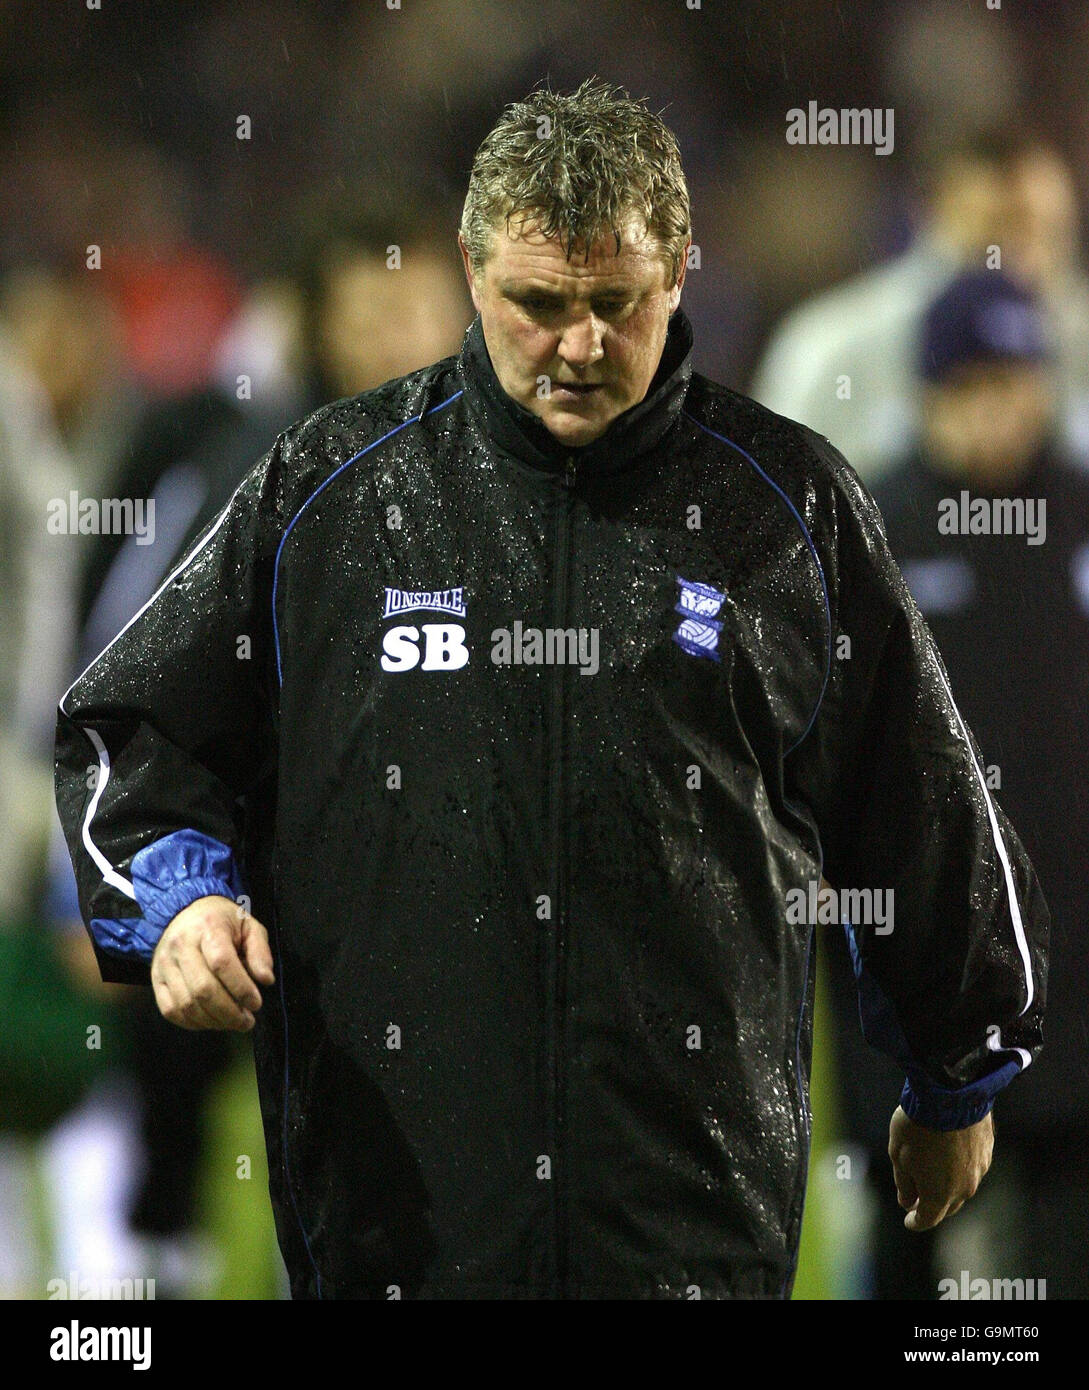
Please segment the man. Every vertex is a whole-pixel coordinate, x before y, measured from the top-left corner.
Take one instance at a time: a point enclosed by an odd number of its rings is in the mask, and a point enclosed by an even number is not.
[[[949,144],[944,131],[928,177],[926,217],[918,239],[904,254],[821,294],[791,312],[773,334],[753,381],[752,394],[761,402],[822,432],[847,456],[862,478],[872,485],[909,448],[918,428],[921,405],[915,369],[915,350],[922,316],[930,302],[964,266],[992,265],[995,251],[1045,298],[1058,339],[1059,432],[1064,449],[1080,462],[1089,456],[1089,283],[1079,265],[1078,205],[1075,181],[1063,158],[1036,135],[1020,129],[977,132]]]
[[[1004,1207],[984,1206],[987,1270],[1045,1280],[1048,1299],[1089,1297],[1085,1252],[1089,1237],[1089,1043],[1082,1023],[1089,966],[1089,887],[1083,867],[1089,857],[1085,789],[1089,774],[1084,727],[1089,701],[1089,480],[1063,460],[1057,442],[1057,382],[1054,344],[1036,295],[999,271],[973,271],[957,276],[924,314],[917,355],[923,402],[921,439],[877,491],[891,549],[949,664],[949,674],[987,758],[986,775],[1018,825],[1045,889],[1054,919],[1048,1026],[1062,1044],[1045,1049],[1031,1086],[1015,1087],[1002,1105],[1002,1152],[995,1171],[1007,1193]],[[858,1046],[854,983],[847,952],[833,948],[829,955],[844,1123],[849,1137],[871,1150],[870,1178],[879,1197],[874,1234],[873,1291],[877,1298],[937,1298],[944,1256],[930,1241],[907,1241],[888,1211],[882,1111],[891,1073],[879,1054]]]
[[[507,109],[475,156],[459,237],[477,313],[459,355],[318,412],[280,437],[179,572],[60,702],[58,796],[104,972],[151,981],[164,1014],[184,1026],[253,1028],[278,1233],[296,1297],[661,1298],[788,1296],[794,1274],[805,1184],[814,927],[795,908],[817,883],[895,891],[896,932],[859,932],[870,994],[898,1010],[908,1077],[892,1140],[908,1222],[928,1226],[968,1199],[990,1161],[992,1097],[1039,1049],[1047,913],[1023,849],[987,790],[934,649],[884,545],[877,511],[828,442],[691,371],[692,329],[679,307],[690,237],[688,194],[673,134],[642,105],[593,80],[570,96],[541,91]]]

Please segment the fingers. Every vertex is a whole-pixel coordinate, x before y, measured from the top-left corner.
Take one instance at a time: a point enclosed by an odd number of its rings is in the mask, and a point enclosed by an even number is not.
[[[906,1166],[899,1160],[899,1155],[893,1155],[894,1180],[896,1184],[898,1204],[906,1211],[911,1210],[916,1204],[919,1199],[920,1194]]]
[[[935,1130],[912,1121],[898,1106],[890,1123],[889,1155],[893,1166],[899,1205],[908,1212],[903,1225],[910,1231],[929,1231],[956,1212],[975,1194],[990,1166],[993,1150],[993,1121],[989,1115],[975,1124],[953,1131]]]
[[[247,975],[234,947],[229,920],[209,927],[205,921],[190,929],[168,927],[157,947],[152,960],[151,975],[157,1004],[164,1018],[177,1025],[189,1029],[221,1029],[246,1032],[255,1025],[252,1007],[260,1007],[259,991]],[[228,987],[216,973],[221,971],[233,988]],[[238,989],[241,999],[235,997],[231,989]]]
[[[253,1026],[254,1018],[249,1009],[241,1006],[211,970],[201,951],[191,947],[179,951],[174,963],[182,980],[186,994],[185,1015],[191,1026],[246,1031]]]
[[[906,1228],[913,1231],[923,1231],[932,1229],[946,1219],[955,1215],[974,1194],[978,1187],[978,1183],[972,1183],[967,1191],[944,1202],[938,1199],[920,1197],[908,1213],[904,1223]],[[900,1201],[901,1206],[906,1205],[901,1196]]]
[[[241,929],[241,953],[247,970],[252,978],[268,985],[274,983],[273,959],[266,927],[249,913],[243,917]]]
[[[163,933],[152,957],[151,974],[157,1004],[163,1016],[176,1025],[191,1029],[220,1029],[247,1031],[254,1026],[254,1014],[263,1004],[258,983],[274,984],[273,959],[265,926],[220,895],[209,895],[179,912]]]
[[[200,938],[200,951],[203,960],[208,969],[241,1008],[254,1011],[260,1008],[262,1002],[260,993],[239,956],[231,939],[225,932],[208,932]]]
[[[154,964],[152,974],[152,982],[156,1003],[162,1016],[169,1021],[181,1026],[185,1026],[181,1019],[181,1010],[169,986]]]
[[[163,1017],[176,1026],[189,1030],[201,1030],[213,1026],[204,1013],[190,998],[188,989],[177,968],[170,965],[159,967],[153,977],[153,986],[157,1004]]]
[[[920,1197],[919,1201],[907,1215],[904,1222],[906,1229],[919,1232],[934,1229],[949,1213],[949,1203],[928,1198]]]

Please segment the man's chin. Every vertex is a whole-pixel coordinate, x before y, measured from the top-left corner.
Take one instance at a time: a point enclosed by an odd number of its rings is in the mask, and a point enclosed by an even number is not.
[[[560,407],[551,409],[539,417],[553,435],[561,442],[572,447],[579,447],[591,443],[602,435],[611,423],[611,419],[602,419],[581,414],[577,411]]]

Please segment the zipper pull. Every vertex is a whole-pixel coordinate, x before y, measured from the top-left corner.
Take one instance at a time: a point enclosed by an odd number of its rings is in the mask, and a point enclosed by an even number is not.
[[[574,486],[576,479],[577,462],[573,456],[567,456],[565,463],[565,483],[568,488]]]

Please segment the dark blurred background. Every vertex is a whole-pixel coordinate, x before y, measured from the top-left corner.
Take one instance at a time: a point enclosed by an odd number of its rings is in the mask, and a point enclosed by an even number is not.
[[[283,427],[312,408],[455,352],[472,315],[454,239],[473,153],[503,107],[543,80],[566,91],[594,73],[648,100],[677,133],[689,182],[697,256],[683,294],[695,331],[695,368],[825,432],[873,487],[904,472],[930,417],[915,365],[922,313],[961,268],[982,265],[994,246],[1034,296],[1055,337],[1054,408],[1028,452],[1048,444],[1073,482],[1061,574],[1017,584],[1023,628],[1067,604],[1057,650],[1027,670],[1021,706],[1046,682],[1067,738],[1083,729],[1089,575],[1089,513],[1079,490],[1089,457],[1089,307],[1083,237],[1089,185],[1089,6],[1057,0],[870,0],[770,0],[766,3],[461,0],[371,0],[69,0],[29,5],[0,0],[0,1021],[0,1297],[43,1298],[74,1281],[154,1276],[158,1297],[282,1297],[247,1044],[169,1030],[139,993],[97,984],[51,802],[52,715],[62,690],[154,591],[174,561]],[[881,1265],[917,1261],[914,1290],[932,1298],[941,1272],[1044,1277],[1003,1234],[1034,1219],[1023,1168],[1042,1144],[1075,1153],[1089,1124],[1066,1101],[1072,1086],[1088,1087],[1080,977],[1067,991],[1055,1037],[1077,1034],[1081,1053],[1024,1126],[1018,1166],[995,1176],[992,1210],[966,1211],[941,1241],[902,1254],[877,1214],[890,1205],[871,1117],[886,1125],[897,1094],[882,1074],[858,1094],[851,1008],[828,983],[833,948],[823,968],[813,1097],[817,1123],[798,1298],[889,1296]],[[1022,711],[986,703],[1002,678],[993,647],[978,641],[956,689],[974,688],[968,722],[988,724],[1009,766],[1066,763],[1076,775],[1047,794],[1074,847],[1086,819],[1079,760],[1060,739],[1033,741]],[[787,143],[787,111],[808,106],[893,109],[894,150]],[[154,535],[107,534],[75,524],[70,497],[155,500]],[[1074,961],[1085,929],[1077,887],[1053,852],[1045,884]],[[1026,792],[1027,844],[1045,854],[1054,825]],[[1075,1232],[1088,1220],[1084,1160],[1063,1214]],[[1000,563],[984,589],[991,614],[1014,600]],[[389,275],[389,246],[403,250],[402,273]]]

